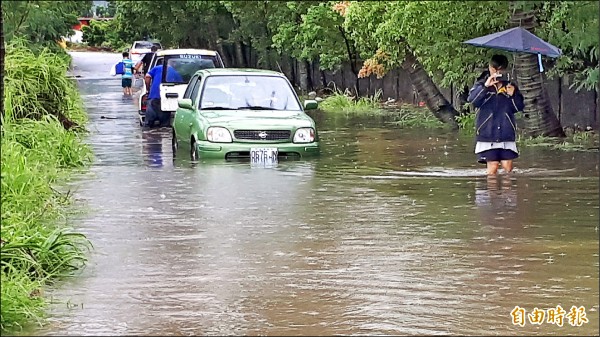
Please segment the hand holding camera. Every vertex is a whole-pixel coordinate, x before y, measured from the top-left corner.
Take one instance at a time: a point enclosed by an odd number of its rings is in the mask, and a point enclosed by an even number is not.
[[[496,73],[496,80],[499,82],[503,82],[507,83],[511,81],[511,78],[510,73],[506,72],[500,72]]]
[[[497,74],[493,74],[486,79],[485,84],[484,82],[485,87],[489,87],[494,85],[500,82],[497,80],[496,79]]]
[[[510,73],[506,72],[496,72],[488,77],[485,83],[485,87],[489,87],[498,83],[502,83],[506,85],[510,83],[512,79]]]

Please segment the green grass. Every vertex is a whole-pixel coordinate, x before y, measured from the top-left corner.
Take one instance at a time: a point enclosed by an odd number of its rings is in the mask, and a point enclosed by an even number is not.
[[[326,112],[342,112],[348,114],[360,114],[367,115],[380,114],[382,109],[380,101],[381,95],[381,91],[376,92],[373,96],[357,98],[344,93],[338,90],[337,90],[332,94],[319,103],[319,108]]]
[[[11,44],[6,49],[5,108],[2,115],[0,163],[1,169],[1,183],[0,270],[1,294],[0,329],[4,332],[11,332],[31,323],[41,323],[48,300],[43,296],[45,284],[55,279],[68,276],[83,266],[86,260],[86,252],[91,246],[87,239],[67,226],[66,214],[71,201],[70,192],[60,193],[54,188],[63,182],[74,169],[86,167],[93,158],[90,148],[82,143],[82,130],[66,130],[56,116],[62,115],[83,124],[86,119],[79,94],[74,84],[65,78],[69,58],[52,54],[47,49],[35,54],[22,45]]]
[[[418,107],[408,104],[403,104],[399,110],[392,110],[397,114],[395,117],[396,121],[392,124],[405,128],[443,128],[447,126],[435,117],[428,108],[424,107]]]
[[[520,135],[517,140],[517,145],[525,147],[541,147],[570,152],[578,151],[589,152],[598,152],[599,146],[599,134],[593,131],[577,131],[565,138],[547,137],[546,136],[530,137]]]
[[[427,108],[414,106],[409,104],[404,104],[400,106],[388,106],[381,101],[382,91],[379,90],[372,96],[356,98],[346,93],[344,93],[336,89],[333,94],[327,97],[319,103],[319,109],[326,112],[339,113],[356,116],[367,116],[382,117],[399,127],[412,128],[433,128],[444,127],[444,124],[435,117]]]
[[[25,118],[40,119],[46,115],[64,116],[80,125],[84,123],[86,119],[81,98],[74,82],[65,76],[65,72],[69,66],[70,58],[66,53],[60,54],[52,52],[48,49],[43,49],[37,55],[23,43],[18,41],[7,46],[5,62],[4,95],[4,110],[2,114],[3,120],[16,120]]]
[[[460,130],[461,130],[465,133],[471,134],[475,134],[475,113],[465,113],[457,116],[455,118],[458,124]]]

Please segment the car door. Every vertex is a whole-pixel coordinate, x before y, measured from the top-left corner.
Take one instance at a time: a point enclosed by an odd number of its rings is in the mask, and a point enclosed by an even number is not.
[[[178,55],[168,55],[163,62],[163,72],[160,86],[161,106],[161,110],[164,112],[174,112],[178,107],[178,100],[182,97],[189,82],[185,82],[186,79],[177,72],[175,64],[180,60],[185,58],[189,55],[182,54]],[[171,72],[172,72],[177,76],[171,77]]]
[[[182,98],[188,98],[192,100],[192,109],[178,107],[175,116],[175,126],[177,133],[178,140],[182,142],[189,143],[190,141],[193,126],[197,124],[196,117],[197,95],[198,97],[199,88],[201,84],[201,77],[198,75],[194,75],[190,81]]]

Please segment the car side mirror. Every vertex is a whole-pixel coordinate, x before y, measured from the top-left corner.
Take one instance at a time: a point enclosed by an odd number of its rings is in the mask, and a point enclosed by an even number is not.
[[[187,109],[193,109],[192,104],[192,100],[188,98],[184,99],[179,99],[178,101],[178,105],[180,108]]]
[[[318,107],[318,102],[315,100],[305,100],[304,103],[304,110],[310,110],[317,109]]]

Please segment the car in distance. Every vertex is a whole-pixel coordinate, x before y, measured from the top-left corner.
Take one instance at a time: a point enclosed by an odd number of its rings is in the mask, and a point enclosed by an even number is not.
[[[173,133],[172,144],[174,156],[190,156],[191,160],[214,158],[226,159],[241,158],[249,158],[251,162],[277,162],[279,158],[300,158],[320,153],[319,138],[314,120],[303,110],[316,109],[318,104],[316,100],[307,100],[302,104],[289,81],[284,74],[274,71],[255,69],[216,68],[201,70],[195,73],[188,85],[183,97],[179,100],[173,123]],[[182,151],[185,147],[189,152]]]
[[[157,51],[149,64],[149,70],[158,65],[168,64],[170,69],[164,68],[160,87],[161,109],[164,112],[169,112],[173,115],[178,106],[177,100],[182,97],[189,81],[196,71],[208,68],[222,68],[224,65],[220,55],[216,51],[201,49],[169,49]],[[137,102],[140,126],[144,126],[146,108],[147,92],[145,85],[142,85]],[[170,70],[169,74],[174,73],[179,76],[167,76],[167,70]]]
[[[156,46],[160,50],[162,49],[162,45],[158,42],[144,41],[134,41],[129,49],[130,57],[134,62],[138,62],[145,54],[151,52],[151,47]]]

